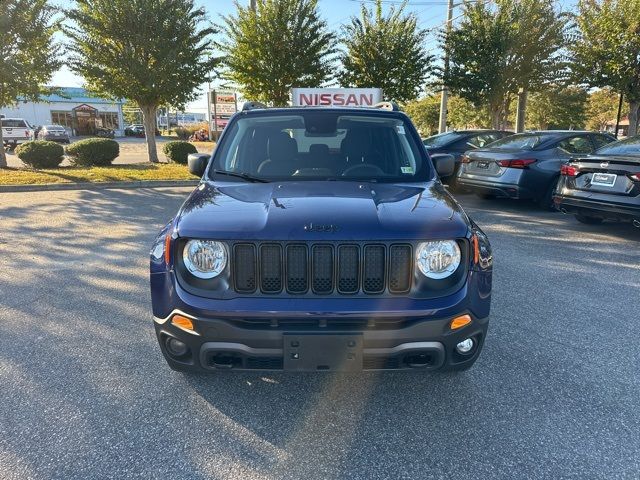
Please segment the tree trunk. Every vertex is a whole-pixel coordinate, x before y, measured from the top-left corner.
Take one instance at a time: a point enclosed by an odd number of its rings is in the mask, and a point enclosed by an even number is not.
[[[628,120],[629,118],[629,125],[628,136],[631,137],[637,135],[638,131],[638,118],[639,114],[640,102],[636,101],[631,101],[633,102],[629,102],[629,106],[630,110]]]
[[[0,124],[0,168],[7,167],[6,153],[5,152],[3,141],[3,134],[2,129]]]
[[[491,106],[490,107],[490,111],[491,117],[492,129],[496,130],[500,130],[501,126],[501,122],[502,118],[501,111],[502,110],[500,105],[493,105]]]
[[[157,151],[155,134],[156,130],[156,113],[157,107],[154,105],[140,105],[143,115],[143,121],[145,132],[146,141],[148,156],[148,160],[153,163],[159,163]]]

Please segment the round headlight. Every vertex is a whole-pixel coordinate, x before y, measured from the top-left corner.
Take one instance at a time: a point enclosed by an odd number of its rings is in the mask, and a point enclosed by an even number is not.
[[[183,252],[183,261],[188,271],[193,275],[202,279],[209,279],[218,276],[224,269],[227,263],[227,254],[225,246],[221,242],[205,240],[189,240],[185,246]]]
[[[422,274],[429,278],[436,279],[442,279],[448,277],[456,270],[460,263],[461,256],[458,244],[452,240],[434,241],[421,243],[418,247],[416,257],[416,262],[418,267]]]

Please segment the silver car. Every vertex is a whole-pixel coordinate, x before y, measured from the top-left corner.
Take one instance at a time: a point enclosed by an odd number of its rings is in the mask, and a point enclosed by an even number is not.
[[[69,144],[70,140],[69,136],[66,130],[63,126],[59,125],[44,125],[38,133],[38,139],[43,140],[59,142]]]

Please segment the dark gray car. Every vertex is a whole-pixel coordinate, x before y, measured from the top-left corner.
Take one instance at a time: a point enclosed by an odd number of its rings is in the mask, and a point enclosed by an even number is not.
[[[512,132],[497,130],[455,130],[431,136],[422,140],[430,155],[437,154],[448,154],[453,156],[455,164],[454,174],[450,177],[440,178],[444,183],[453,184],[458,172],[462,157],[466,151],[484,147],[502,138],[513,134]]]
[[[516,199],[531,199],[536,201],[544,208],[553,208],[552,197],[560,175],[561,165],[569,160],[572,156],[588,154],[609,143],[615,141],[615,137],[606,133],[579,131],[533,131],[510,136],[494,142],[488,147],[466,152],[457,179],[459,185],[469,189],[483,197],[504,197]]]
[[[70,138],[64,126],[58,125],[45,125],[38,131],[38,139],[41,140],[52,141],[69,144],[70,142]]]

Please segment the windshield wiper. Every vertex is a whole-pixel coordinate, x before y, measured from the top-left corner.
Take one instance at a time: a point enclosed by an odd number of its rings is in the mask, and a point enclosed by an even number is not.
[[[217,175],[221,175],[239,178],[243,179],[250,182],[269,183],[269,181],[264,179],[252,176],[246,173],[240,172],[233,172],[221,170],[213,169],[213,173]]]

